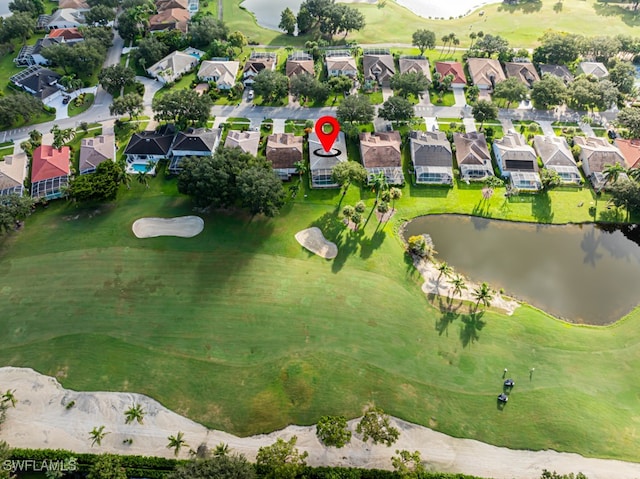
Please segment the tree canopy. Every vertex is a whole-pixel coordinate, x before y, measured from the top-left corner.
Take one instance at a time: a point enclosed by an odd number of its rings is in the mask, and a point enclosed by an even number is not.
[[[316,434],[319,440],[326,446],[341,448],[350,442],[352,435],[348,428],[347,419],[343,416],[322,416],[316,425]]]
[[[42,0],[12,0],[8,6],[9,10],[13,13],[28,13],[31,17],[36,18],[40,15],[45,13],[44,4]]]
[[[484,100],[478,100],[472,109],[472,115],[476,121],[481,123],[481,129],[485,121],[497,119],[498,115],[498,110],[497,106],[490,101]]]
[[[368,123],[373,121],[375,110],[374,106],[370,102],[369,97],[365,95],[358,94],[348,96],[337,108],[336,115],[338,120],[342,123]]]
[[[103,88],[112,95],[118,94],[122,87],[123,88],[134,84],[135,80],[135,72],[130,68],[120,64],[115,64],[102,69],[98,75],[98,80]]]
[[[256,94],[262,96],[264,102],[270,103],[286,96],[288,92],[289,80],[287,76],[279,72],[266,69],[262,69],[254,78],[253,88]]]
[[[209,117],[212,104],[211,98],[207,95],[200,95],[194,90],[183,89],[179,90],[170,91],[161,96],[157,96],[153,99],[152,106],[155,116],[157,120],[175,123],[178,129],[184,129],[188,126],[192,125],[197,126],[204,125]]]
[[[363,417],[358,424],[356,430],[358,434],[362,434],[362,439],[365,443],[368,439],[372,439],[373,444],[383,443],[389,447],[396,442],[399,437],[400,433],[397,428],[391,426],[389,417],[384,413],[382,409],[374,407],[368,408]]]
[[[400,96],[392,96],[384,102],[378,112],[378,116],[388,121],[407,123],[414,115],[413,105],[407,99]]]
[[[197,206],[229,207],[238,206],[246,207],[252,214],[262,213],[268,216],[275,216],[284,203],[285,194],[282,184],[273,171],[270,164],[263,158],[257,158],[236,148],[220,148],[211,157],[193,158],[186,158],[182,163],[182,170],[178,178],[178,190],[182,193],[191,196]]]
[[[123,115],[127,114],[132,118],[138,116],[143,109],[143,97],[136,93],[126,93],[128,94],[115,98],[110,106],[110,113],[113,115]]]
[[[514,102],[518,103],[526,99],[529,90],[525,84],[518,78],[514,77],[510,77],[505,80],[498,83],[495,86],[492,97],[494,98],[503,99],[507,102],[507,108]]]
[[[301,5],[298,13],[297,20],[298,31],[303,34],[315,31],[329,38],[339,33],[344,33],[345,37],[350,32],[363,29],[365,25],[365,19],[363,14],[359,11],[349,6],[342,3],[336,4],[334,0],[305,0]]]
[[[180,465],[166,476],[166,479],[252,479],[256,478],[255,469],[245,456],[236,454],[230,455],[224,454],[222,455],[216,455],[202,459],[192,459]]]
[[[278,27],[289,35],[294,35],[297,22],[296,17],[292,10],[288,7],[281,12],[281,19]]]
[[[307,452],[300,453],[296,447],[297,437],[294,436],[288,441],[278,438],[276,442],[270,446],[262,447],[258,450],[256,461],[258,472],[266,478],[271,479],[294,479],[303,471],[306,465]]]
[[[203,16],[199,16],[190,22],[189,27],[189,35],[191,38],[191,44],[197,48],[206,48],[215,40],[226,40],[229,34],[229,28],[223,21],[209,15],[205,15]]]
[[[567,87],[562,79],[554,75],[546,74],[538,81],[533,84],[531,92],[531,98],[534,104],[537,109],[549,109],[549,108],[561,105],[565,102],[567,95]]]
[[[67,75],[72,72],[83,78],[89,77],[105,62],[107,47],[95,39],[90,39],[71,45],[63,43],[44,47],[41,54],[54,66],[61,67]]]
[[[390,81],[390,87],[401,96],[407,98],[410,94],[417,98],[421,96],[430,86],[431,82],[421,71],[416,72],[412,72],[398,73],[393,76]]]
[[[332,171],[332,181],[343,187],[347,188],[352,183],[363,184],[366,182],[368,175],[366,169],[361,164],[354,161],[347,161],[337,164]]]
[[[628,129],[629,133],[628,137],[635,138],[640,138],[640,108],[632,107],[628,107],[621,109],[617,116],[617,123],[624,128]]]
[[[115,199],[118,189],[120,179],[122,175],[121,167],[112,161],[104,161],[98,165],[94,173],[76,176],[70,181],[68,192],[70,197],[77,201],[106,201]]]
[[[413,33],[412,38],[412,45],[416,46],[420,51],[420,55],[424,54],[425,50],[430,49],[434,49],[436,45],[436,37],[435,33],[429,30],[424,29],[420,29]]]
[[[34,202],[30,196],[21,196],[14,194],[0,196],[0,234],[5,233],[15,227],[16,222],[30,215]]]

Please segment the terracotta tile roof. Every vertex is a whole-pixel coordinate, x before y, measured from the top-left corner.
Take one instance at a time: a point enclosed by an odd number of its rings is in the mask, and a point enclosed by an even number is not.
[[[401,167],[401,140],[400,133],[396,131],[390,131],[392,132],[360,133],[360,149],[362,161],[365,168]]]
[[[618,147],[624,158],[627,168],[640,168],[640,139],[625,139],[617,138],[613,143]]]
[[[427,78],[431,79],[431,75],[429,61],[426,57],[401,57],[399,60],[399,69],[400,73],[417,72],[422,72]]]
[[[295,168],[295,163],[302,160],[303,156],[303,137],[288,133],[273,134],[268,137],[266,151],[266,159],[271,162],[274,169],[284,169]]]
[[[453,78],[452,84],[466,84],[467,83],[462,64],[458,62],[449,61],[447,62],[436,62],[435,67],[436,71],[442,75],[443,77],[449,74],[453,75],[454,79]]]
[[[290,78],[295,75],[302,74],[306,74],[315,75],[314,64],[313,60],[309,59],[310,60],[287,60],[286,67],[286,75]]]
[[[62,176],[69,175],[70,171],[70,150],[68,146],[64,146],[58,150],[49,145],[42,145],[34,150],[32,157],[32,167],[31,182],[34,183],[45,180]]]
[[[86,0],[60,0],[58,6],[59,9],[77,9],[81,10],[90,8]]]
[[[170,9],[177,8],[188,10],[189,0],[156,0],[156,7],[158,12]]]
[[[80,40],[84,39],[82,33],[76,28],[63,28],[61,29],[56,29],[52,30],[47,34],[46,38],[64,38],[65,41]]]

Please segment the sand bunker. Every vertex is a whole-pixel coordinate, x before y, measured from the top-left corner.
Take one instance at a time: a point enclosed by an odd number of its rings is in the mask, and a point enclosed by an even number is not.
[[[325,239],[324,235],[320,229],[316,227],[312,227],[307,229],[299,231],[295,236],[296,240],[305,248],[313,253],[326,259],[332,259],[336,257],[338,252],[337,246],[333,243]]]
[[[174,457],[173,451],[167,448],[167,437],[182,431],[188,446],[180,451],[179,458],[187,458],[189,448],[195,449],[204,442],[212,449],[221,442],[227,443],[232,451],[244,454],[253,461],[260,446],[271,445],[279,437],[287,440],[295,434],[298,438],[297,446],[310,454],[307,460],[310,465],[335,465],[391,469],[390,459],[396,449],[419,450],[429,469],[503,479],[517,477],[523,479],[537,479],[545,468],[563,474],[581,471],[590,479],[610,479],[614,470],[616,479],[637,479],[640,475],[640,464],[583,457],[577,454],[540,451],[511,450],[503,447],[496,447],[473,440],[454,438],[421,426],[392,418],[391,423],[401,431],[399,441],[391,448],[362,442],[355,432],[357,419],[349,421],[349,428],[354,434],[352,441],[343,449],[327,448],[318,443],[314,426],[289,426],[285,429],[267,434],[242,438],[220,431],[208,429],[167,409],[154,400],[141,394],[108,392],[78,392],[65,389],[55,379],[26,368],[0,367],[0,387],[15,390],[16,408],[8,408],[6,421],[0,430],[0,440],[6,440],[12,447],[66,449],[84,453],[108,453],[133,454]],[[139,404],[146,413],[142,424],[125,424],[124,412],[135,403]],[[101,446],[91,446],[89,431],[101,425],[105,426],[106,435]],[[498,385],[502,371],[496,371]],[[71,401],[75,401],[73,407],[65,408]],[[132,444],[122,443],[126,439],[132,439]]]
[[[133,232],[137,238],[148,238],[162,236],[172,236],[188,238],[198,235],[204,229],[204,223],[203,219],[197,216],[184,216],[173,218],[159,218],[155,217],[141,218],[135,221],[132,226]]]

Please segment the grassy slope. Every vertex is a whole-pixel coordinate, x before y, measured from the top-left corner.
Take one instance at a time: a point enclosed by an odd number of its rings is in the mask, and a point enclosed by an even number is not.
[[[0,364],[33,367],[47,374],[59,375],[67,388],[95,390],[129,390],[147,393],[171,408],[208,425],[241,434],[269,431],[291,423],[310,424],[324,414],[340,413],[356,417],[367,402],[375,402],[390,413],[453,434],[517,448],[552,448],[592,455],[636,459],[640,418],[636,412],[638,388],[630,378],[640,365],[638,310],[617,325],[606,328],[581,327],[558,322],[531,308],[521,307],[512,318],[489,312],[481,318],[485,325],[478,330],[465,315],[446,316],[429,305],[419,288],[420,279],[404,257],[391,223],[375,235],[375,217],[358,241],[335,220],[336,192],[318,192],[305,199],[302,195],[274,221],[208,214],[204,233],[194,239],[160,238],[137,241],[130,232],[131,222],[142,216],[172,216],[191,213],[188,202],[175,195],[175,183],[154,179],[149,190],[135,183],[113,207],[79,209],[59,203],[30,218],[21,234],[5,241],[0,263],[0,298],[4,339],[0,347]],[[295,231],[316,224],[340,247],[339,257],[331,263],[305,252],[293,239]],[[406,192],[399,204],[403,216],[421,211],[465,206],[451,197],[419,198]],[[495,403],[505,365],[517,381],[512,401],[502,413]],[[360,195],[353,187],[344,201],[353,204]],[[537,368],[532,382],[527,378],[530,367]],[[470,194],[456,189],[451,194]]]
[[[350,34],[346,39],[366,43],[411,43],[411,34],[421,28],[434,31],[438,40],[444,35],[454,32],[458,35],[462,47],[469,45],[468,33],[472,31],[482,31],[503,36],[509,39],[512,45],[520,47],[533,47],[541,35],[546,29],[579,33],[589,36],[625,34],[635,35],[637,26],[640,25],[640,17],[634,18],[630,13],[613,6],[599,3],[594,0],[564,0],[562,12],[554,12],[555,1],[542,2],[542,7],[538,12],[524,13],[517,8],[506,7],[501,4],[484,6],[485,15],[480,16],[476,14],[453,20],[431,20],[420,17],[390,0],[382,8],[364,3],[356,3],[351,5],[364,13],[367,25],[363,31]],[[302,39],[289,37],[276,32],[259,27],[251,13],[237,7],[241,0],[224,0],[224,18],[232,30],[241,30],[250,38],[266,44],[283,45],[291,44],[299,45],[304,43]],[[605,21],[607,28],[603,34],[602,26]],[[342,36],[334,38],[340,43]]]

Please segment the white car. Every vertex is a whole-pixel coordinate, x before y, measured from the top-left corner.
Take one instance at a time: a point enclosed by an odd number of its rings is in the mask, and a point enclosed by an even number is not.
[[[254,96],[254,92],[253,90],[249,90],[247,98],[249,99],[247,100],[253,100]]]

